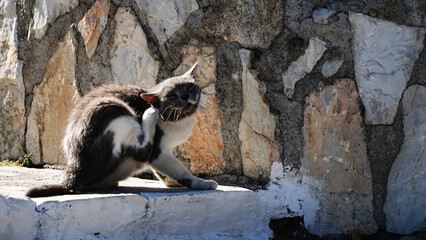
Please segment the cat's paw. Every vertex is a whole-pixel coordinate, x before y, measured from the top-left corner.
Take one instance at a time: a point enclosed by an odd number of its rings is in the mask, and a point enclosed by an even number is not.
[[[143,120],[146,121],[150,121],[154,123],[156,123],[159,117],[159,110],[157,108],[151,107],[146,110],[145,111],[143,115]]]
[[[199,182],[198,180],[195,184],[192,184],[191,189],[204,190],[214,190],[216,189],[218,185],[217,182],[216,182],[212,180],[201,180],[201,178]]]

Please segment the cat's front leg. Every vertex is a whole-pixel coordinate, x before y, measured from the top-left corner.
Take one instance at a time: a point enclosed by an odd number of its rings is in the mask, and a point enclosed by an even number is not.
[[[209,180],[204,180],[194,176],[185,168],[179,160],[174,157],[171,151],[162,151],[157,159],[154,160],[151,164],[154,169],[159,171],[163,175],[175,181],[181,185],[187,187],[191,189],[208,190],[212,190],[216,189],[218,185],[215,181]]]
[[[159,111],[157,108],[151,107],[146,110],[145,111],[142,117],[142,125],[144,133],[144,137],[142,145],[142,147],[145,147],[148,143],[153,144],[153,138],[154,138],[157,121],[159,117]]]

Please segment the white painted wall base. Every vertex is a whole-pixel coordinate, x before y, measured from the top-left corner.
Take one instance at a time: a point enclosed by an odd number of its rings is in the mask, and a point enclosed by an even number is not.
[[[243,188],[222,186],[213,191],[193,191],[182,188],[165,188],[160,182],[131,178],[120,183],[121,190],[115,193],[69,195],[30,199],[24,196],[25,187],[17,181],[16,188],[12,185],[4,186],[5,180],[0,186],[0,239],[152,239],[269,239],[272,235],[272,231],[268,228],[269,220],[261,210],[259,197],[257,193]],[[14,167],[0,167],[0,179],[13,179],[13,175],[22,175],[21,171],[41,171],[37,170]],[[59,171],[50,170],[43,172],[45,177],[52,174],[57,176]]]

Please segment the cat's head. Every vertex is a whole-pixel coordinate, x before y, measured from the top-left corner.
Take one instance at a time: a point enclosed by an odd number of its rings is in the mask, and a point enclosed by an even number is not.
[[[163,81],[155,86],[146,93],[142,94],[141,96],[156,108],[158,108],[163,121],[167,122],[176,121],[192,115],[197,111],[201,93],[201,88],[198,86],[193,77],[193,73],[197,63],[196,63],[185,73],[183,75],[170,78]]]

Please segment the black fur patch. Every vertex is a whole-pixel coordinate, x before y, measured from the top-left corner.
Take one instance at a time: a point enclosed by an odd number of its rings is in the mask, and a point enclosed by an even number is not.
[[[153,143],[153,147],[151,155],[149,161],[151,163],[159,157],[161,153],[161,149],[160,146],[161,140],[164,134],[163,130],[157,125],[156,124],[156,129]]]
[[[188,188],[191,188],[192,182],[192,180],[190,179],[181,179],[177,181],[178,183]]]

